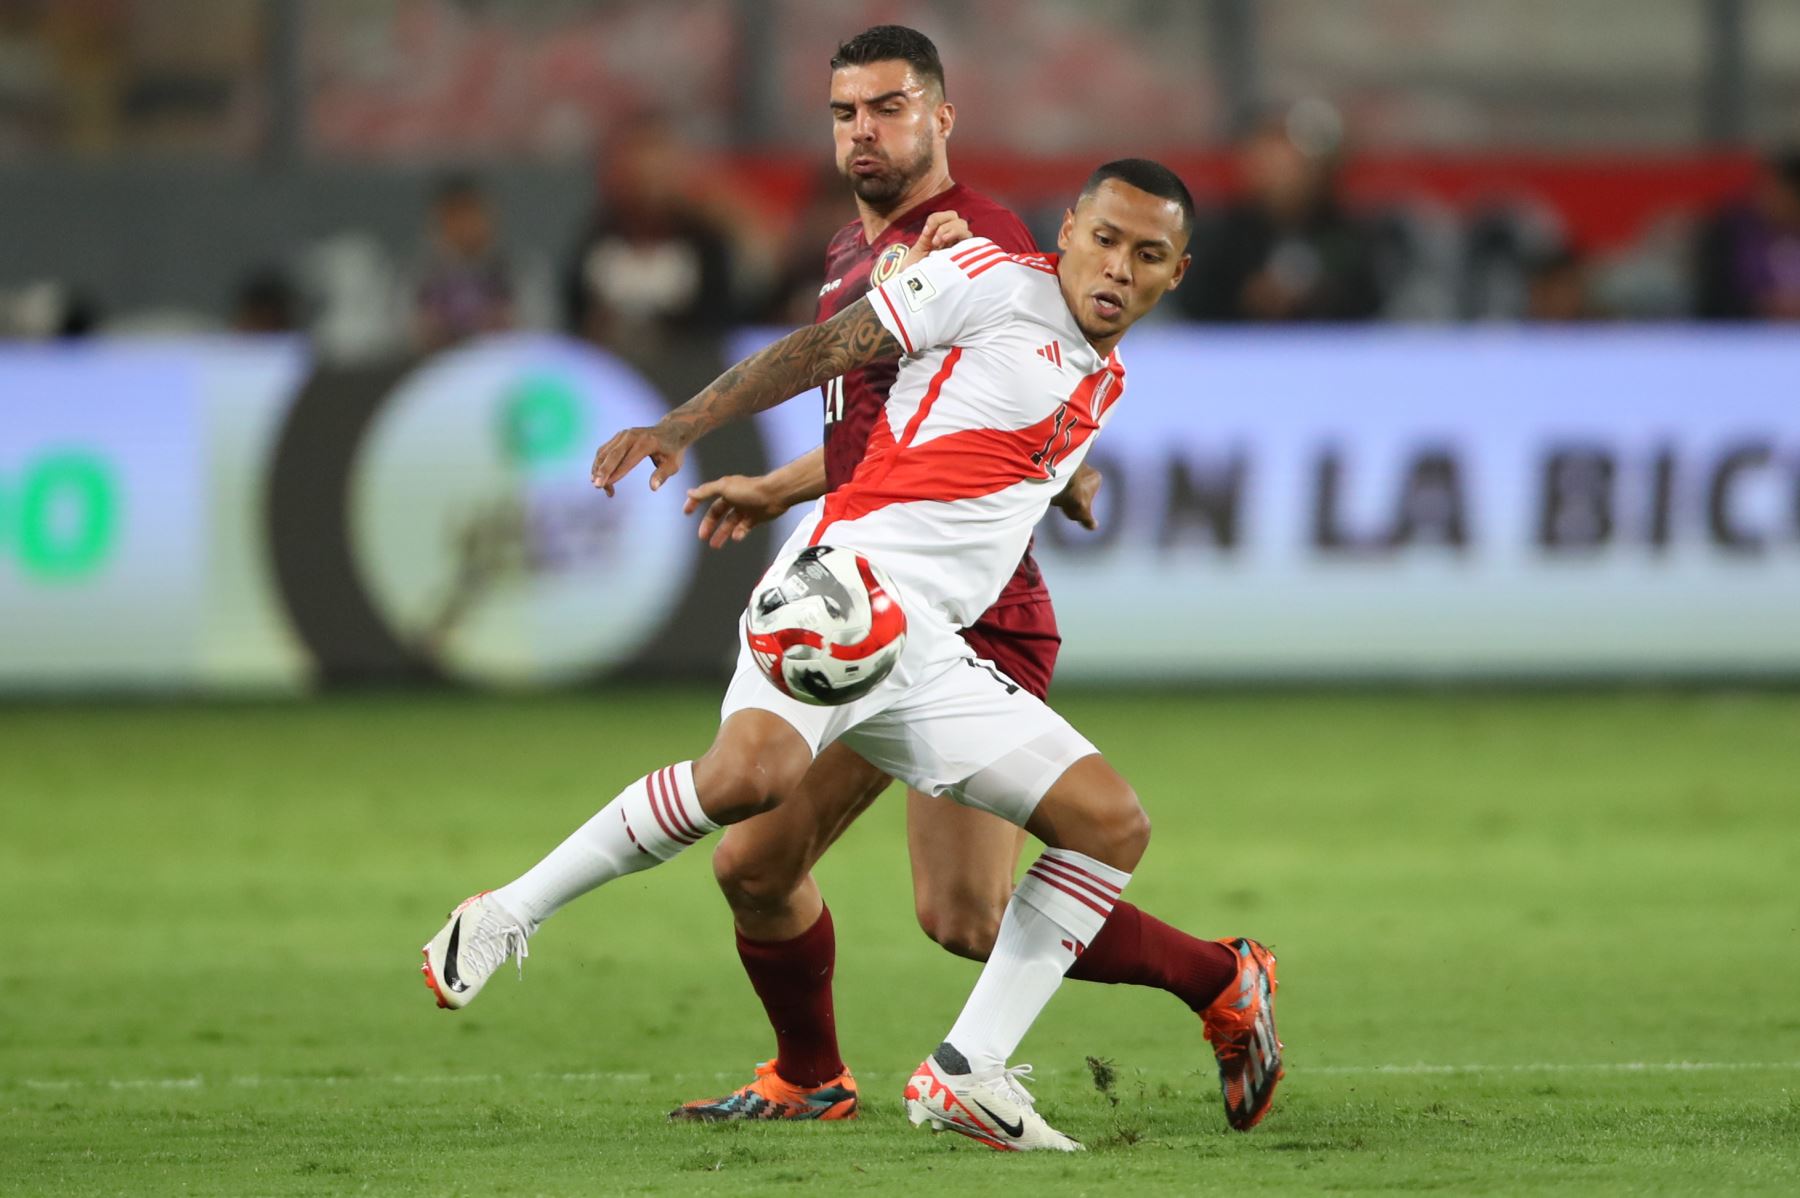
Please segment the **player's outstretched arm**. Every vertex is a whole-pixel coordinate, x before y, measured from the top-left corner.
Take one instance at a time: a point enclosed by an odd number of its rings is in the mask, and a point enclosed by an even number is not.
[[[732,541],[742,541],[755,526],[775,520],[796,504],[819,498],[828,488],[823,446],[819,447],[775,470],[760,476],[727,475],[701,484],[688,490],[683,512],[690,515],[704,504],[709,504],[697,528],[698,537],[717,549]]]
[[[718,380],[652,427],[628,429],[612,438],[597,451],[591,471],[592,484],[612,495],[614,485],[646,457],[654,463],[650,486],[654,490],[678,471],[687,446],[724,423],[767,409],[832,378],[879,359],[898,356],[902,348],[875,315],[866,296],[832,318],[789,335],[726,371]],[[902,266],[910,266],[931,252],[953,245],[971,236],[968,226],[954,211],[931,213]]]
[[[726,423],[765,410],[830,379],[878,359],[898,356],[902,347],[881,323],[865,296],[828,321],[798,330],[732,367],[701,392],[651,427],[628,429],[614,436],[597,451],[591,471],[592,484],[612,495],[614,485],[647,457],[655,464],[649,485],[654,490],[679,470],[686,448],[705,434]]]

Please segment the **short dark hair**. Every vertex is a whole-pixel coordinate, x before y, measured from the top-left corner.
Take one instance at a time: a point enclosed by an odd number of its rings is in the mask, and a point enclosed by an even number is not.
[[[1195,218],[1195,207],[1189,190],[1178,176],[1166,166],[1148,159],[1129,158],[1106,162],[1094,170],[1084,185],[1079,198],[1085,199],[1095,194],[1102,184],[1115,179],[1154,196],[1175,202],[1181,210],[1183,236],[1191,235]]]
[[[945,91],[944,72],[938,50],[929,37],[913,28],[897,25],[878,25],[861,32],[840,45],[829,63],[833,71],[849,66],[860,66],[882,61],[903,60],[910,64],[922,79],[935,84],[940,95]]]

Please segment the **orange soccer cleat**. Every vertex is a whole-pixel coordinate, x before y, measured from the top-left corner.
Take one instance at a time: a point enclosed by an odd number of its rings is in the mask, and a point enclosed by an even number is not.
[[[1268,1110],[1277,1085],[1284,1075],[1281,1059],[1282,1044],[1276,1034],[1273,1003],[1277,988],[1275,956],[1256,940],[1238,937],[1219,941],[1238,956],[1238,976],[1203,1012],[1204,1037],[1213,1045],[1228,1122],[1236,1130],[1247,1131],[1259,1123]]]
[[[743,1120],[837,1120],[855,1118],[858,1107],[856,1084],[848,1069],[819,1086],[803,1087],[787,1082],[776,1073],[774,1060],[756,1065],[754,1080],[731,1094],[718,1098],[691,1101],[669,1113],[669,1119],[708,1122]]]

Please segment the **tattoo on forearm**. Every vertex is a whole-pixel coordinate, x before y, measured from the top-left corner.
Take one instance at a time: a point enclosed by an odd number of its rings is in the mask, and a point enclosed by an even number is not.
[[[829,320],[801,329],[726,370],[717,380],[667,416],[663,422],[678,431],[686,444],[726,422],[758,412],[867,363],[900,354],[900,345],[879,320],[866,297]]]

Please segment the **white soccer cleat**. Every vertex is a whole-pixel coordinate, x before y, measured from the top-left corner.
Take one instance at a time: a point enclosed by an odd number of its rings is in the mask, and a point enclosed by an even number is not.
[[[528,956],[526,928],[491,897],[491,892],[484,891],[463,901],[452,911],[444,928],[423,948],[424,962],[421,970],[441,1009],[460,1009],[472,1001],[495,971],[510,958],[517,958],[522,977],[522,962]]]
[[[1000,1151],[1052,1150],[1069,1152],[1085,1150],[1083,1145],[1051,1127],[1035,1110],[1033,1100],[1020,1081],[1031,1073],[1030,1064],[1000,1069],[979,1075],[967,1071],[967,1061],[947,1042],[918,1066],[904,1090],[908,1117],[913,1126],[928,1125],[933,1132],[951,1130]],[[952,1067],[961,1065],[965,1072],[951,1072]]]

